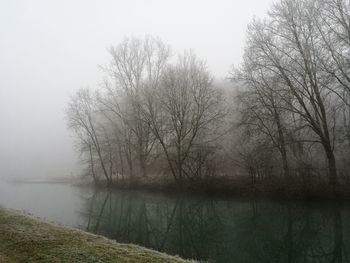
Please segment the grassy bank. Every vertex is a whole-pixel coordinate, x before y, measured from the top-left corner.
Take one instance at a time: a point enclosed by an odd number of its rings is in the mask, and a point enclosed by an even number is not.
[[[0,208],[0,262],[81,262],[180,262],[189,262],[176,257],[169,256],[165,254],[138,246],[134,245],[120,244],[106,238],[74,229],[53,225],[15,211]]]

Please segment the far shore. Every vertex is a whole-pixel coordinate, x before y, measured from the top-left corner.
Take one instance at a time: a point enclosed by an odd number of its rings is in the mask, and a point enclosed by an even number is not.
[[[274,180],[267,182],[262,181],[252,184],[248,178],[244,177],[230,178],[232,177],[220,177],[199,181],[185,181],[180,184],[170,179],[165,180],[155,177],[138,178],[138,180],[122,179],[115,180],[109,186],[103,179],[97,184],[90,180],[83,179],[78,177],[54,177],[45,179],[30,179],[16,178],[8,180],[8,182],[18,184],[68,184],[78,186],[89,187],[98,189],[119,190],[133,190],[148,191],[156,193],[174,194],[178,193],[183,194],[197,194],[211,196],[229,196],[233,197],[237,196],[244,197],[266,197],[274,199],[309,200],[350,200],[350,186],[348,183],[344,184],[338,184],[332,187],[325,181],[310,181],[306,182],[299,180],[293,180],[288,182],[284,180]]]
[[[35,179],[29,178],[30,179],[24,178],[12,178],[6,180],[11,183],[22,184],[76,184],[80,182],[81,181],[79,178],[59,177],[51,177],[53,178],[48,177],[48,178],[43,179],[39,179],[33,178]]]

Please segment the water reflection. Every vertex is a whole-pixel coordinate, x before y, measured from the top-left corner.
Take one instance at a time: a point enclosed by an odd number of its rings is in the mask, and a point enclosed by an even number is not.
[[[149,247],[172,254],[178,254],[185,258],[198,259],[215,262],[349,262],[349,211],[347,207],[335,204],[275,203],[268,201],[224,200],[211,200],[204,198],[173,197],[126,191],[108,192],[101,191],[95,193],[87,199],[81,214],[84,221],[84,226],[88,231],[102,234],[121,242],[134,243]]]

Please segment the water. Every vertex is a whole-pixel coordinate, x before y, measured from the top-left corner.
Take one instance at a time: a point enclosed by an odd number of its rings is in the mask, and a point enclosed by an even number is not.
[[[75,187],[64,184],[9,184],[0,182],[0,205],[26,211],[53,222],[80,228],[94,233],[98,233],[121,242],[138,244],[183,257],[213,262],[349,262],[350,243],[350,205],[333,202],[306,203],[300,202],[280,202],[265,200],[229,199],[157,194],[135,191],[95,191],[91,188]]]

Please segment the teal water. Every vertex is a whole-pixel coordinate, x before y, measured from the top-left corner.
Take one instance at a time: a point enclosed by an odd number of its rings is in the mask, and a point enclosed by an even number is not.
[[[350,242],[350,204],[335,202],[282,202],[267,200],[256,200],[233,198],[212,198],[201,196],[152,194],[148,192],[132,191],[95,191],[90,188],[75,187],[63,184],[14,184],[0,183],[0,205],[26,211],[54,222],[84,229],[90,232],[97,233],[124,243],[133,243],[183,257],[211,262],[349,262]]]

